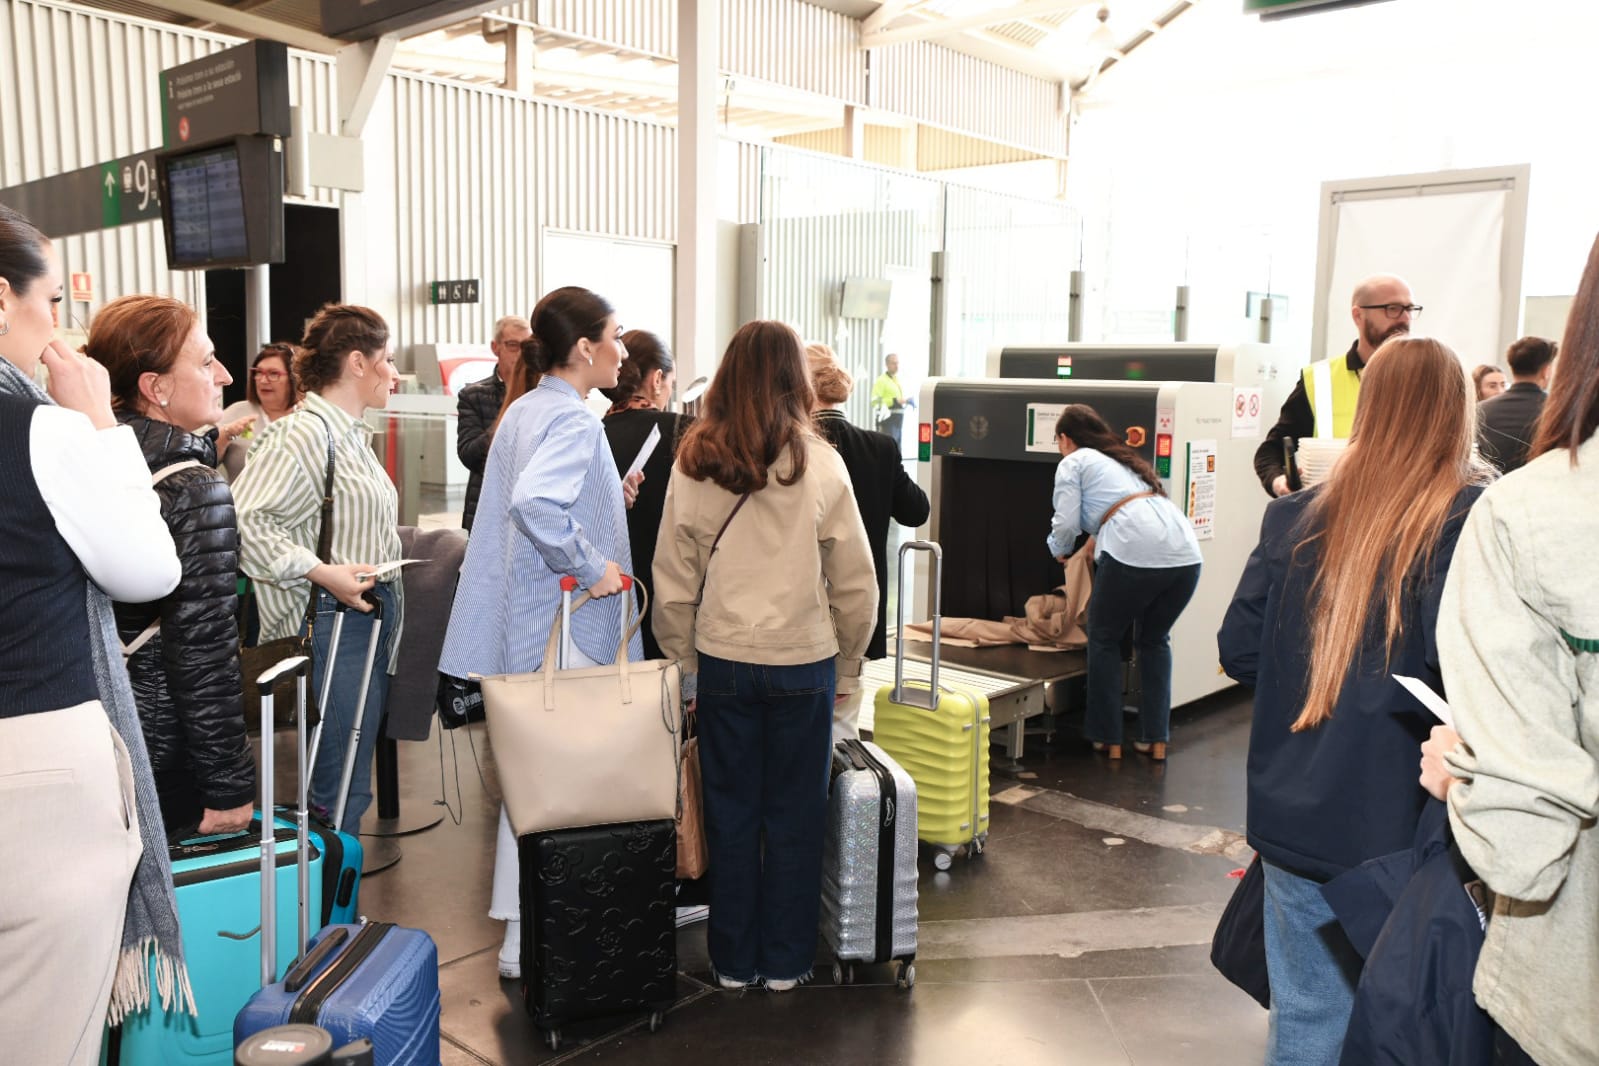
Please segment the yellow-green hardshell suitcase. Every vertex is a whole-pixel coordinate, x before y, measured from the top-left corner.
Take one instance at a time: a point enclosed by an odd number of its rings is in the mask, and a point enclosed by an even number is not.
[[[910,541],[899,547],[900,596],[898,601],[894,685],[880,688],[875,700],[873,740],[911,775],[917,790],[918,839],[938,850],[934,858],[937,869],[948,869],[955,853],[964,850],[969,857],[983,852],[989,828],[989,765],[990,715],[987,695],[964,687],[939,685],[942,566],[941,547],[930,541]],[[933,641],[928,682],[904,681],[905,562],[911,551],[928,551],[933,559]]]

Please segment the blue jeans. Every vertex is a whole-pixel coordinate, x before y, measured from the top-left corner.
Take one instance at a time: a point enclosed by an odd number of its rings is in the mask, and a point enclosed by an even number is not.
[[[758,976],[778,981],[810,974],[817,948],[823,850],[827,813],[835,666],[832,659],[804,665],[774,666],[731,662],[699,654],[698,713],[710,898],[708,950],[717,974],[747,982]]]
[[[1087,703],[1084,733],[1088,740],[1117,746],[1123,742],[1122,697],[1124,688],[1121,649],[1122,637],[1132,628],[1140,672],[1139,740],[1146,743],[1169,740],[1172,663],[1169,633],[1195,592],[1200,571],[1200,564],[1166,568],[1144,568],[1125,565],[1106,553],[1097,562],[1088,612]]]
[[[330,819],[335,812],[356,702],[359,696],[374,619],[373,615],[350,609],[345,612],[328,705],[320,708],[323,726],[309,794],[313,805],[324,809]],[[372,801],[371,777],[373,758],[390,682],[388,667],[396,613],[394,594],[388,586],[379,582],[374,591],[384,606],[374,668],[361,718],[361,733],[344,820],[338,828],[353,835],[359,832],[359,822]],[[331,594],[318,588],[315,626],[313,631],[314,697],[321,697],[337,602]]]
[[[1321,884],[1264,861],[1264,927],[1271,1005],[1266,1066],[1337,1066],[1352,1009],[1362,963],[1322,895]]]

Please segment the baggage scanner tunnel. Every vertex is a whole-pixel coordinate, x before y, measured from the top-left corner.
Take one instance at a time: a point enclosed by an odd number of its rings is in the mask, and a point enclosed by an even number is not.
[[[1173,632],[1173,705],[1189,702],[1232,684],[1218,670],[1215,634],[1257,535],[1266,500],[1253,474],[1254,436],[1231,436],[1232,386],[1210,382],[1088,382],[1009,379],[931,379],[922,389],[918,479],[932,501],[930,536],[944,549],[942,608],[945,616],[996,619],[1024,614],[1026,599],[1060,586],[1064,575],[1045,544],[1053,511],[1054,474],[1060,459],[1053,430],[1062,407],[1076,402],[1092,406],[1120,437],[1153,464],[1168,494],[1194,521],[1204,561],[1198,590]],[[1002,673],[999,663],[1018,663],[1017,648],[962,650],[958,661],[967,668]],[[930,614],[931,571],[919,560],[910,608],[918,619]],[[1072,653],[1035,653],[1025,658],[1037,670],[1048,670]],[[928,645],[911,645],[914,653],[923,655]]]

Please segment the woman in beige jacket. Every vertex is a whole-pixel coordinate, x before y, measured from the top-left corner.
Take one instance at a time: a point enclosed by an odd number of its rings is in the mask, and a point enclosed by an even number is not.
[[[1599,810],[1599,575],[1592,563],[1592,547],[1599,534],[1599,270],[1597,241],[1571,312],[1557,371],[1528,463],[1490,487],[1472,511],[1456,548],[1442,603],[1438,642],[1442,669],[1459,733],[1439,726],[1423,747],[1422,784],[1449,805],[1454,834],[1465,858],[1495,896],[1473,985],[1477,1001],[1540,1066],[1575,1066],[1599,1062]],[[1526,1062],[1515,1049],[1501,1048],[1499,1061]]]
[[[654,630],[663,652],[696,676],[710,888],[709,953],[721,987],[739,989],[762,981],[771,991],[785,991],[809,978],[817,942],[833,704],[837,696],[853,692],[876,618],[877,589],[871,552],[843,461],[811,425],[813,399],[802,342],[786,324],[757,321],[735,334],[705,399],[705,412],[682,442],[669,483],[655,559]]]

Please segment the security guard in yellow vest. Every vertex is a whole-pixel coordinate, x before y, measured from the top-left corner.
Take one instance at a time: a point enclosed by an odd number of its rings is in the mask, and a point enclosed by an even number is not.
[[[1406,334],[1423,308],[1414,304],[1408,284],[1393,275],[1373,275],[1356,286],[1351,303],[1351,315],[1359,334],[1347,353],[1317,362],[1305,368],[1297,385],[1283,405],[1279,419],[1255,454],[1255,471],[1267,493],[1279,497],[1299,487],[1287,460],[1297,441],[1309,437],[1349,438],[1358,396],[1361,371],[1378,347],[1391,337]]]

